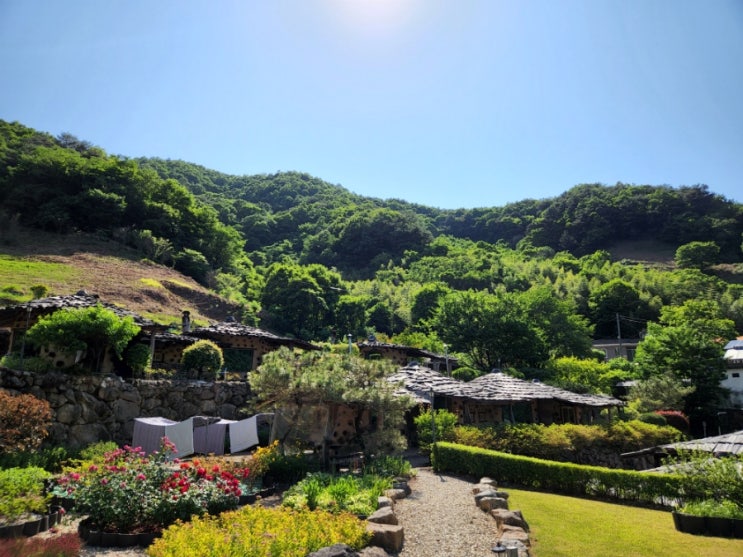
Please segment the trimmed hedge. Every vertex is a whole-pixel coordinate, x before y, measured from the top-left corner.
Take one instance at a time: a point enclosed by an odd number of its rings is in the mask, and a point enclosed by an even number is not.
[[[514,484],[528,488],[580,496],[585,495],[636,503],[669,506],[682,497],[682,477],[676,474],[663,474],[614,469],[538,459],[445,442],[435,444],[433,455],[433,466],[436,471],[466,474],[477,477],[488,476],[500,483]]]

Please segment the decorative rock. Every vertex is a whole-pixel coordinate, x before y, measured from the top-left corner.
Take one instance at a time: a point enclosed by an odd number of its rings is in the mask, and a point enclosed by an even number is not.
[[[529,534],[522,529],[514,526],[505,525],[502,530],[500,540],[502,544],[507,544],[511,542],[520,542],[526,545],[530,544],[529,543]]]
[[[385,496],[394,501],[407,497],[407,492],[403,489],[390,489],[385,491]]]
[[[317,551],[311,553],[306,557],[358,557],[359,554],[347,545],[339,543],[332,546],[322,548]]]
[[[379,496],[378,499],[378,508],[389,507],[393,506],[393,501],[389,498],[385,496]]]
[[[359,557],[389,557],[389,554],[385,550],[380,547],[373,546],[369,546],[362,549],[359,553]]]
[[[405,479],[396,478],[393,482],[392,489],[401,489],[405,491],[406,495],[409,495],[413,492],[408,483]]]
[[[367,521],[382,524],[398,525],[398,520],[392,508],[388,506],[380,508],[368,517]]]
[[[404,531],[402,526],[398,525],[392,525],[367,522],[367,529],[372,535],[370,545],[381,547],[386,551],[390,553],[398,553],[402,547],[404,539]]]
[[[508,509],[508,504],[507,500],[502,498],[496,497],[483,497],[477,501],[479,508],[486,512],[489,512],[494,509]]]
[[[497,491],[491,488],[491,489],[478,492],[474,497],[475,499],[476,504],[479,504],[479,500],[486,497],[497,497],[498,495]]]
[[[489,512],[495,519],[499,529],[505,525],[517,527],[522,529],[527,532],[529,531],[529,527],[520,510],[510,511],[506,509],[494,509]]]
[[[496,488],[497,484],[495,480],[488,477],[482,477],[479,482],[481,484],[486,484]]]

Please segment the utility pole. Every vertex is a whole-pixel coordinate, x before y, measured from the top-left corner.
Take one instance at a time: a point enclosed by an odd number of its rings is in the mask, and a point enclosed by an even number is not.
[[[622,338],[621,333],[620,318],[619,313],[615,313],[616,319],[617,334],[618,346],[618,354],[621,358],[622,354]]]

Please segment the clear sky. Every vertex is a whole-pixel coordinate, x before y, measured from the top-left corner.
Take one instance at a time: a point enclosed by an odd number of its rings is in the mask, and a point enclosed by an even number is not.
[[[294,170],[306,172],[365,196],[400,199],[443,208],[492,207],[528,198],[554,197],[578,183],[681,185],[707,184],[712,191],[743,203],[743,0],[0,0],[0,118],[52,133],[69,132],[113,154],[181,159],[235,175]]]

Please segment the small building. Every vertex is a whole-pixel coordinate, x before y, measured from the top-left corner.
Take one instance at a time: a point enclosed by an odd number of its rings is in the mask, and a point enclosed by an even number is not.
[[[534,423],[592,423],[599,418],[601,411],[623,406],[624,402],[612,397],[601,395],[580,394],[546,385],[540,382],[522,380],[500,372],[488,373],[468,383],[444,376],[432,370],[415,365],[399,369],[389,380],[402,383],[405,392],[421,403],[448,410],[458,416],[462,424]]]
[[[212,340],[222,349],[225,362],[225,371],[244,374],[257,368],[261,363],[264,355],[283,346],[305,350],[320,350],[320,347],[300,339],[278,336],[268,331],[231,321],[227,321],[203,327],[190,328],[190,332],[182,334],[166,333],[156,334],[154,338],[153,359],[152,367],[170,369],[178,367],[184,349],[200,339]]]
[[[743,338],[729,341],[725,346],[725,352],[724,356],[726,367],[726,378],[721,382],[721,386],[729,390],[730,394],[729,401],[732,408],[739,409],[743,409]]]
[[[604,353],[606,361],[620,357],[630,361],[634,360],[636,349],[641,339],[615,339],[604,339],[594,340],[592,344],[593,349]]]
[[[357,342],[357,346],[362,356],[366,359],[376,357],[386,359],[400,366],[406,366],[412,363],[417,363],[435,371],[445,373],[450,375],[452,370],[458,368],[458,360],[446,354],[443,355],[419,348],[396,344],[378,342],[376,341]]]
[[[8,353],[15,352],[25,356],[36,355],[44,356],[51,359],[56,367],[66,367],[75,363],[80,355],[64,354],[53,347],[46,347],[38,351],[34,350],[24,342],[25,333],[42,318],[61,310],[86,308],[100,306],[111,311],[119,317],[131,317],[136,325],[140,327],[142,334],[152,334],[165,329],[165,327],[117,305],[101,301],[98,295],[88,293],[84,291],[80,291],[74,295],[54,296],[32,300],[28,302],[0,308],[0,328],[4,328],[10,331],[7,347]],[[112,372],[114,368],[113,358],[107,352],[102,361],[100,371],[104,373]]]

